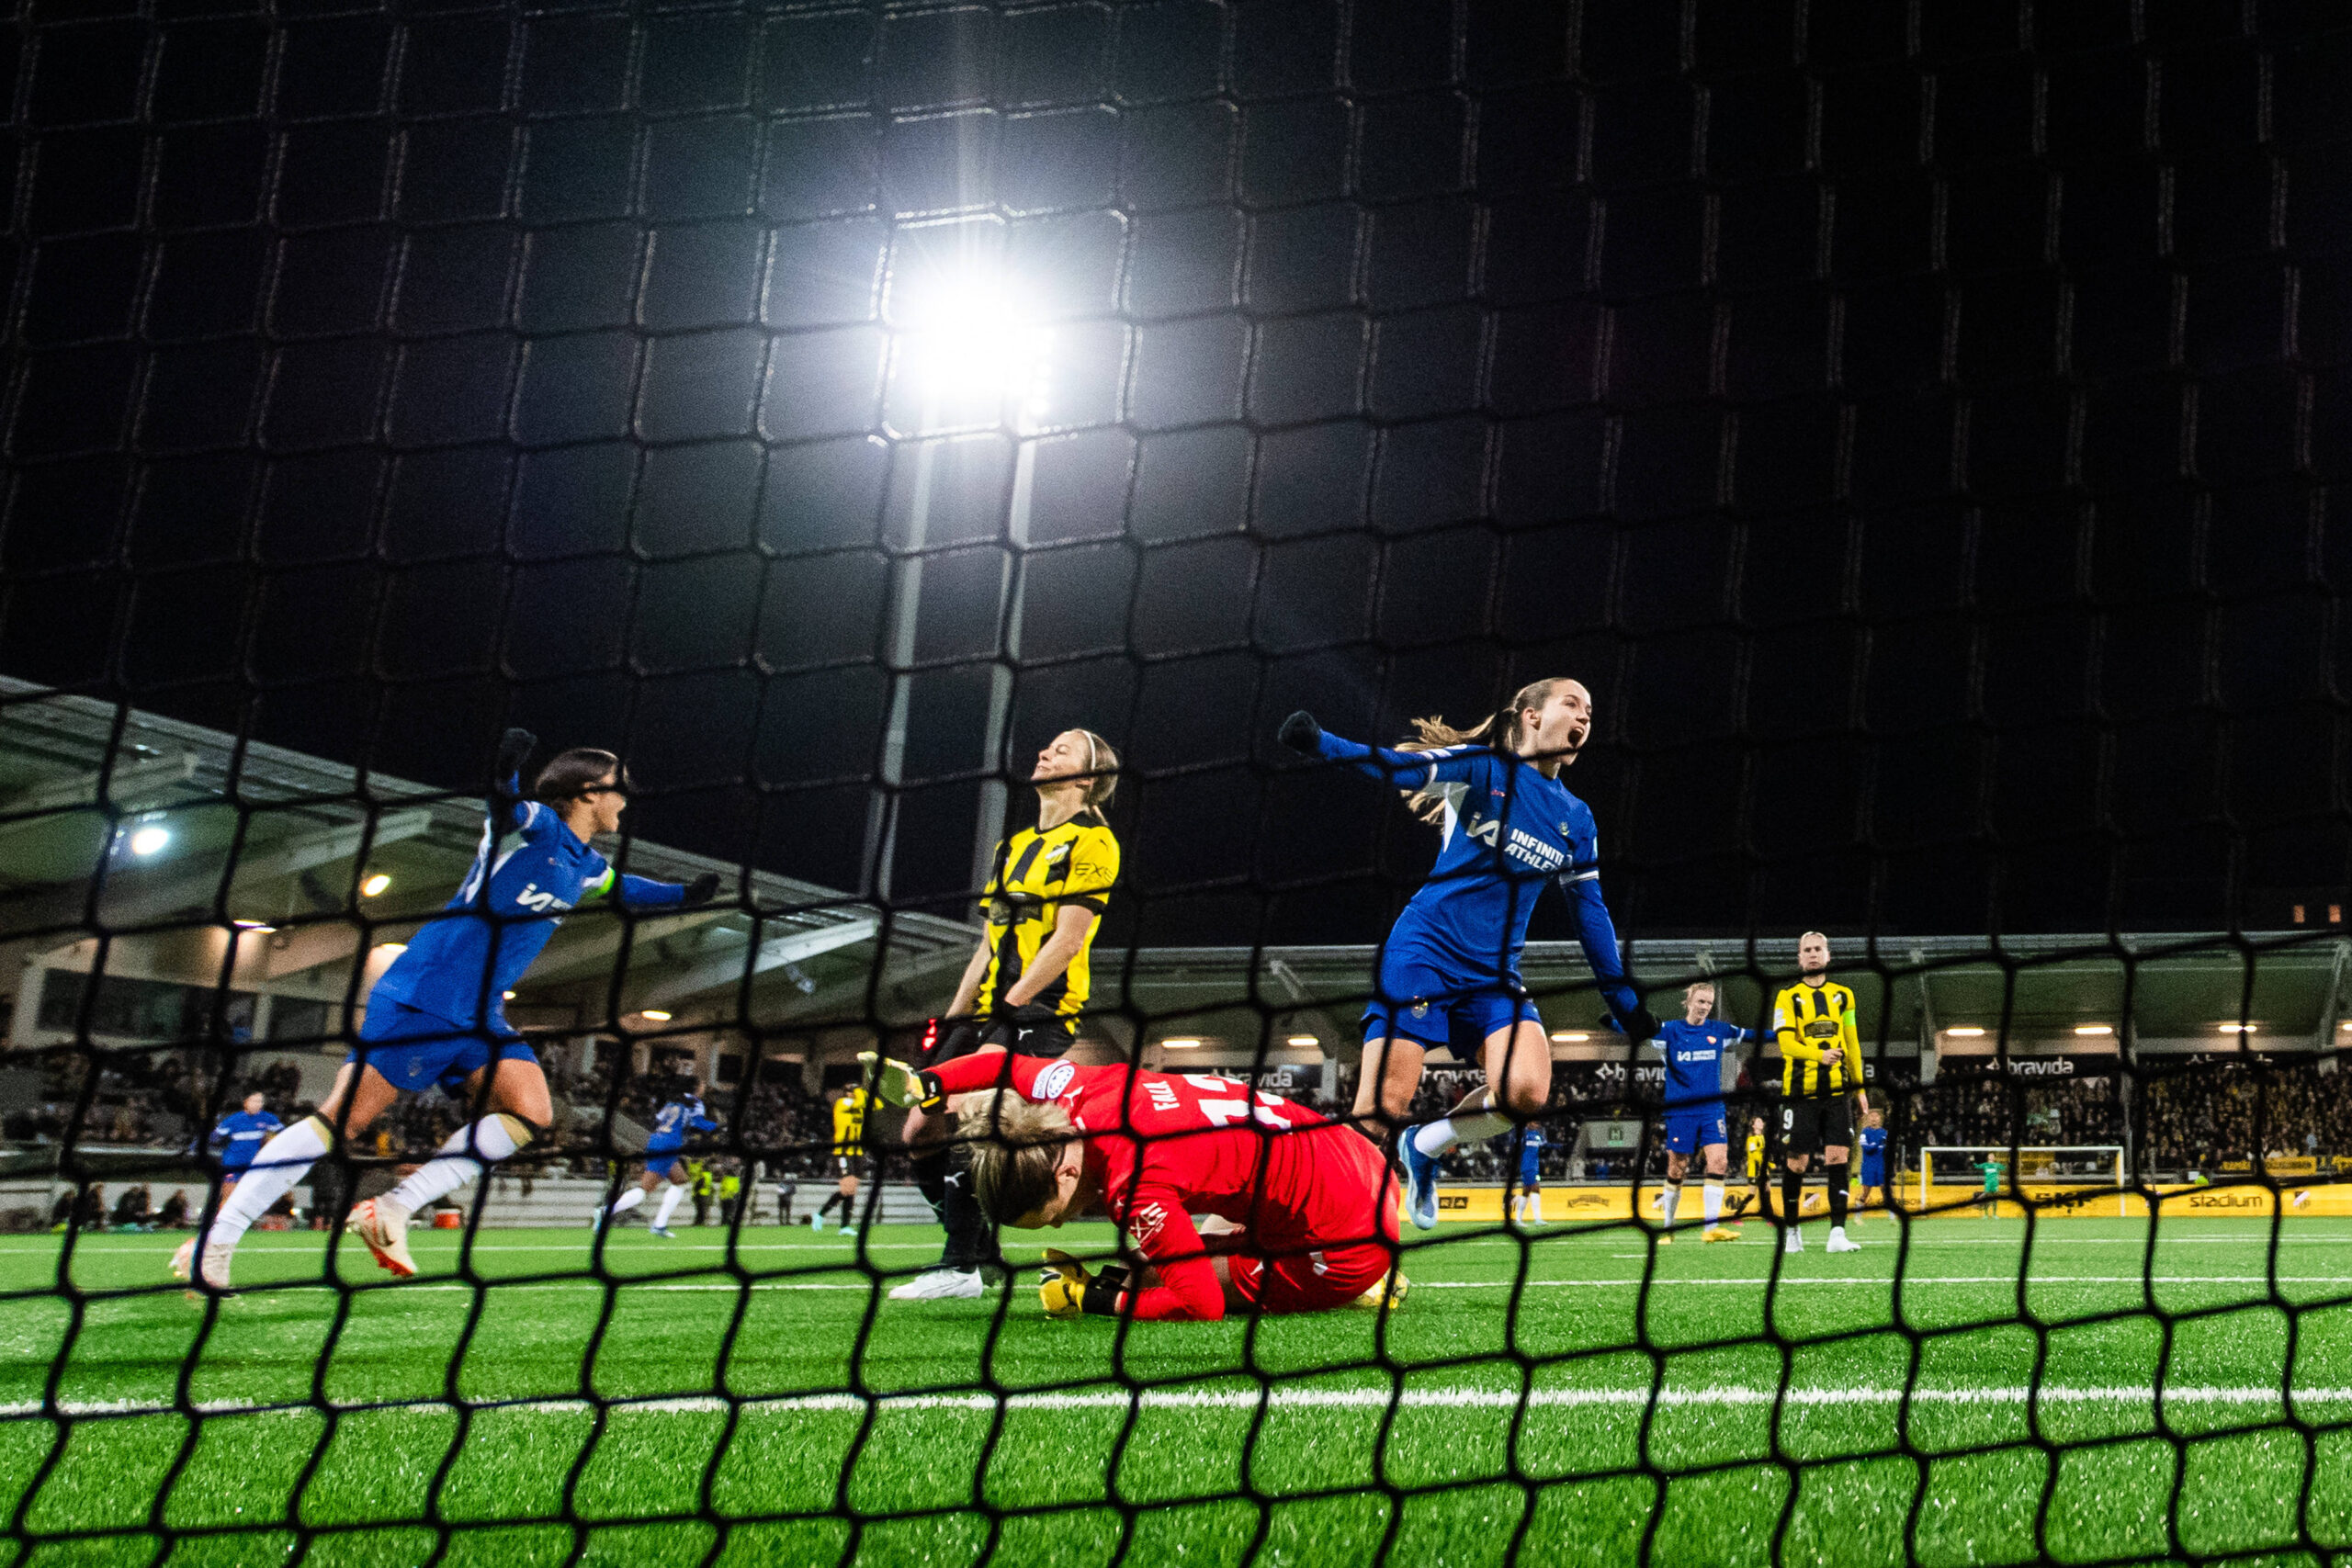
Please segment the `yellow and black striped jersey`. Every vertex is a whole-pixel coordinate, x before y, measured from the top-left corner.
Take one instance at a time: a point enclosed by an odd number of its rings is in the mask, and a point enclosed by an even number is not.
[[[1855,998],[1849,987],[1826,980],[1819,987],[1801,982],[1780,990],[1774,1001],[1772,1025],[1783,1060],[1783,1097],[1835,1098],[1861,1083],[1855,1021]],[[1843,1053],[1839,1063],[1824,1063],[1824,1051],[1835,1047]]]
[[[1761,1174],[1764,1161],[1766,1139],[1762,1134],[1751,1133],[1745,1141],[1745,1175],[1752,1180]]]
[[[1003,1007],[1002,998],[1055,930],[1061,908],[1077,903],[1102,915],[1121,868],[1119,843],[1099,813],[1090,809],[1050,829],[1025,829],[1001,843],[985,897],[990,958],[977,1001],[983,1016]],[[1074,1018],[1084,1010],[1091,995],[1091,947],[1101,923],[1098,918],[1064,972],[1035,994],[1032,1004],[1050,1007],[1062,1018]]]
[[[832,1105],[833,1151],[837,1156],[853,1157],[863,1153],[864,1121],[872,1101],[864,1086],[854,1086]]]

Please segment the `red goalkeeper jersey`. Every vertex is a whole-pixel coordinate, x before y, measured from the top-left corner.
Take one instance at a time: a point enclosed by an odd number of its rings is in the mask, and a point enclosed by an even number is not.
[[[945,1092],[961,1093],[1006,1084],[1034,1100],[1059,1100],[1085,1138],[1089,1171],[1099,1177],[1109,1213],[1159,1275],[1159,1284],[1132,1293],[1129,1309],[1139,1319],[1217,1318],[1224,1314],[1224,1293],[1193,1216],[1212,1213],[1244,1228],[1240,1249],[1261,1258],[1296,1257],[1327,1248],[1396,1240],[1396,1218],[1383,1164],[1357,1134],[1302,1106],[1250,1089],[1240,1080],[1208,1075],[1172,1075],[1119,1066],[1082,1066],[1058,1060],[985,1051],[944,1064],[935,1073]]]

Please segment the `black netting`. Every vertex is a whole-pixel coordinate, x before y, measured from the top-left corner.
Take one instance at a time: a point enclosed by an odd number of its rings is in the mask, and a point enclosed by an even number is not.
[[[2341,615],[2352,33],[2324,6],[1879,0],[508,8],[27,2],[9,31],[7,491],[0,565],[0,939],[15,980],[0,1132],[0,1495],[17,1561],[1978,1562],[2178,1560],[2352,1545],[2340,1190],[2346,829]],[[1400,1253],[1402,1308],[1182,1324],[1044,1321],[1021,1233],[977,1299],[894,1302],[939,1244],[897,1111],[835,1131],[861,1049],[915,1062],[974,949],[996,840],[1028,823],[1032,753],[1079,726],[1117,749],[1119,846],[1073,1060],[1193,1075],[1217,1103],[1352,1112],[1377,944],[1437,850],[1387,790],[1278,745],[1285,714],[1380,744],[1560,673],[1590,688],[1595,730],[1566,782],[1593,807],[1608,904],[1647,1006],[1670,1021],[1703,976],[1725,1021],[1767,1032],[1802,930],[1828,931],[1886,1153],[1857,1258],[1818,1256],[1834,1196],[1820,1168],[1785,1189],[1778,1046],[1735,1056],[1723,1215],[1743,1241],[1702,1243],[1702,1152],[1666,1229],[1663,1062],[1614,1033],[1564,901],[1537,910],[1523,969],[1554,1061],[1532,1125],[1444,1155],[1441,1239]],[[662,884],[720,874],[708,906],[581,909],[510,998],[551,1090],[527,1145],[415,1223],[421,1278],[389,1282],[346,1223],[492,1107],[429,1081],[343,1138],[241,1252],[234,1295],[184,1300],[164,1260],[224,1202],[216,1128],[246,1100],[288,1128],[317,1108],[386,968],[464,875],[506,727],[624,755],[636,788],[614,860]],[[667,1243],[585,1215],[638,1187],[666,1105],[705,1093]],[[1484,1078],[1437,1055],[1374,1141],[1442,1117]],[[1792,1200],[1811,1251],[1767,1250]]]

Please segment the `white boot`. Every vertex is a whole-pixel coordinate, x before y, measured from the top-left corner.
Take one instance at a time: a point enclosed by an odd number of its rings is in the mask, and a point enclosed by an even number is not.
[[[1832,1253],[1849,1253],[1861,1251],[1861,1244],[1849,1238],[1843,1227],[1833,1227],[1829,1233],[1826,1247],[1826,1251]]]
[[[1785,1234],[1783,1248],[1785,1254],[1797,1254],[1805,1251],[1801,1233],[1792,1226]]]
[[[912,1301],[978,1298],[985,1292],[981,1272],[977,1269],[966,1269],[937,1268],[920,1275],[908,1283],[893,1289],[889,1293],[892,1299]]]

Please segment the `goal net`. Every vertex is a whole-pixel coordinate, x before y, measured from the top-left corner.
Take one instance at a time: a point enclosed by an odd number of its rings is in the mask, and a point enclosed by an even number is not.
[[[1241,1563],[2322,1561],[2352,1550],[2346,1297],[2347,734],[2351,37],[2329,8],[2138,0],[1042,0],[1012,4],[36,0],[0,38],[8,72],[6,396],[0,402],[0,1557],[26,1562]],[[1878,1149],[1898,1202],[1853,1210],[1838,1137]],[[1973,1228],[1918,1219],[1970,1201],[1970,1161],[2000,1163],[2004,1209]],[[1014,1045],[1001,1100],[951,1071],[976,1033]],[[1122,1066],[1150,1076],[1107,1124],[1088,1087]]]

